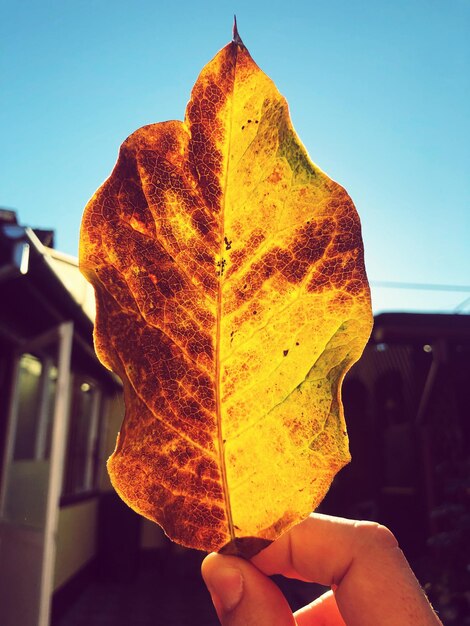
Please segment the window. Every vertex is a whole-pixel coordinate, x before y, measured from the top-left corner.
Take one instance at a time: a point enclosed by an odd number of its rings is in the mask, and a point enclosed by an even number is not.
[[[50,356],[26,353],[19,357],[15,373],[14,394],[11,407],[9,443],[7,447],[1,511],[1,516],[10,522],[42,529],[45,522],[50,464],[51,442],[58,369]]]
[[[47,353],[23,353],[19,359],[12,410],[12,436],[8,454],[9,470],[9,481],[17,487],[10,489],[13,499],[6,498],[5,505],[11,508],[18,499],[24,495],[26,483],[28,490],[38,494],[46,487],[38,481],[47,479],[51,449],[58,372],[55,360]],[[82,373],[72,371],[69,397],[68,428],[63,470],[62,495],[75,497],[89,494],[98,488],[101,454],[102,416],[105,397],[99,384],[92,378]]]
[[[102,395],[100,388],[96,382],[85,376],[78,374],[73,374],[73,381],[71,393],[71,407],[70,412],[68,442],[66,454],[63,490],[63,496],[74,496],[88,493],[97,488],[98,480],[100,418]]]
[[[50,359],[46,358],[42,360],[30,354],[23,354],[20,359],[18,369],[18,376],[16,426],[16,432],[13,456],[13,460],[17,461],[24,460],[44,460],[49,458],[50,451],[52,422],[55,391],[57,376],[57,369]]]

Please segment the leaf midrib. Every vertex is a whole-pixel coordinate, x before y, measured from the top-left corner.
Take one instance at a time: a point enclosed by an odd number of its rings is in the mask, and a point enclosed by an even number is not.
[[[223,293],[222,284],[224,275],[221,267],[218,284],[216,311],[216,339],[215,362],[215,380],[216,414],[217,431],[223,494],[227,517],[228,531],[231,541],[235,540],[235,530],[233,521],[227,477],[225,453],[225,443],[222,430],[221,373],[221,360],[220,356],[221,338],[222,304]],[[233,110],[233,102],[235,98],[236,69],[238,53],[238,45],[232,41],[232,48],[234,56],[233,79],[232,93],[227,98],[230,107],[228,116],[227,133],[228,140],[227,145],[226,164],[219,221],[219,231],[220,243],[219,256],[222,263],[225,245],[224,239],[225,235],[225,209],[227,194],[232,132]]]

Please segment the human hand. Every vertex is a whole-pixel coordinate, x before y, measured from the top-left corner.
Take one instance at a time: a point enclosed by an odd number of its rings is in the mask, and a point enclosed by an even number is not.
[[[248,561],[235,557],[211,553],[202,563],[202,573],[222,626],[381,626],[443,626],[434,612],[391,532],[384,527],[371,522],[359,522],[317,514],[313,514]],[[279,589],[267,576],[278,574],[331,587],[331,590],[293,615],[287,602]]]

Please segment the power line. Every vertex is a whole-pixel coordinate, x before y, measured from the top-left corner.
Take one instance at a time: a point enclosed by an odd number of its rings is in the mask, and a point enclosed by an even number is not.
[[[436,284],[412,283],[389,281],[375,281],[371,280],[369,284],[373,287],[394,288],[403,289],[435,291],[458,292],[470,292],[470,285],[456,285]]]
[[[458,312],[462,311],[467,307],[465,306],[470,305],[470,297],[468,297],[457,305],[454,309],[454,312]]]

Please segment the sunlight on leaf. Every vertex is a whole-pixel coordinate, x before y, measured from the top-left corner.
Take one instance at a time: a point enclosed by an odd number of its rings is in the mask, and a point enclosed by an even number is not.
[[[360,222],[347,192],[313,164],[291,125],[287,103],[270,79],[259,69],[240,40],[235,38],[203,69],[193,89],[184,122],[172,121],[145,126],[124,141],[113,173],[87,204],[81,228],[80,268],[95,288],[97,304],[95,343],[100,360],[122,378],[125,392],[126,414],[116,449],[107,466],[115,489],[132,508],[161,525],[170,538],[187,546],[209,551],[224,548],[248,556],[310,513],[322,500],[336,472],[349,461],[348,443],[340,395],[341,384],[347,370],[360,356],[371,329],[370,297],[364,266]]]

